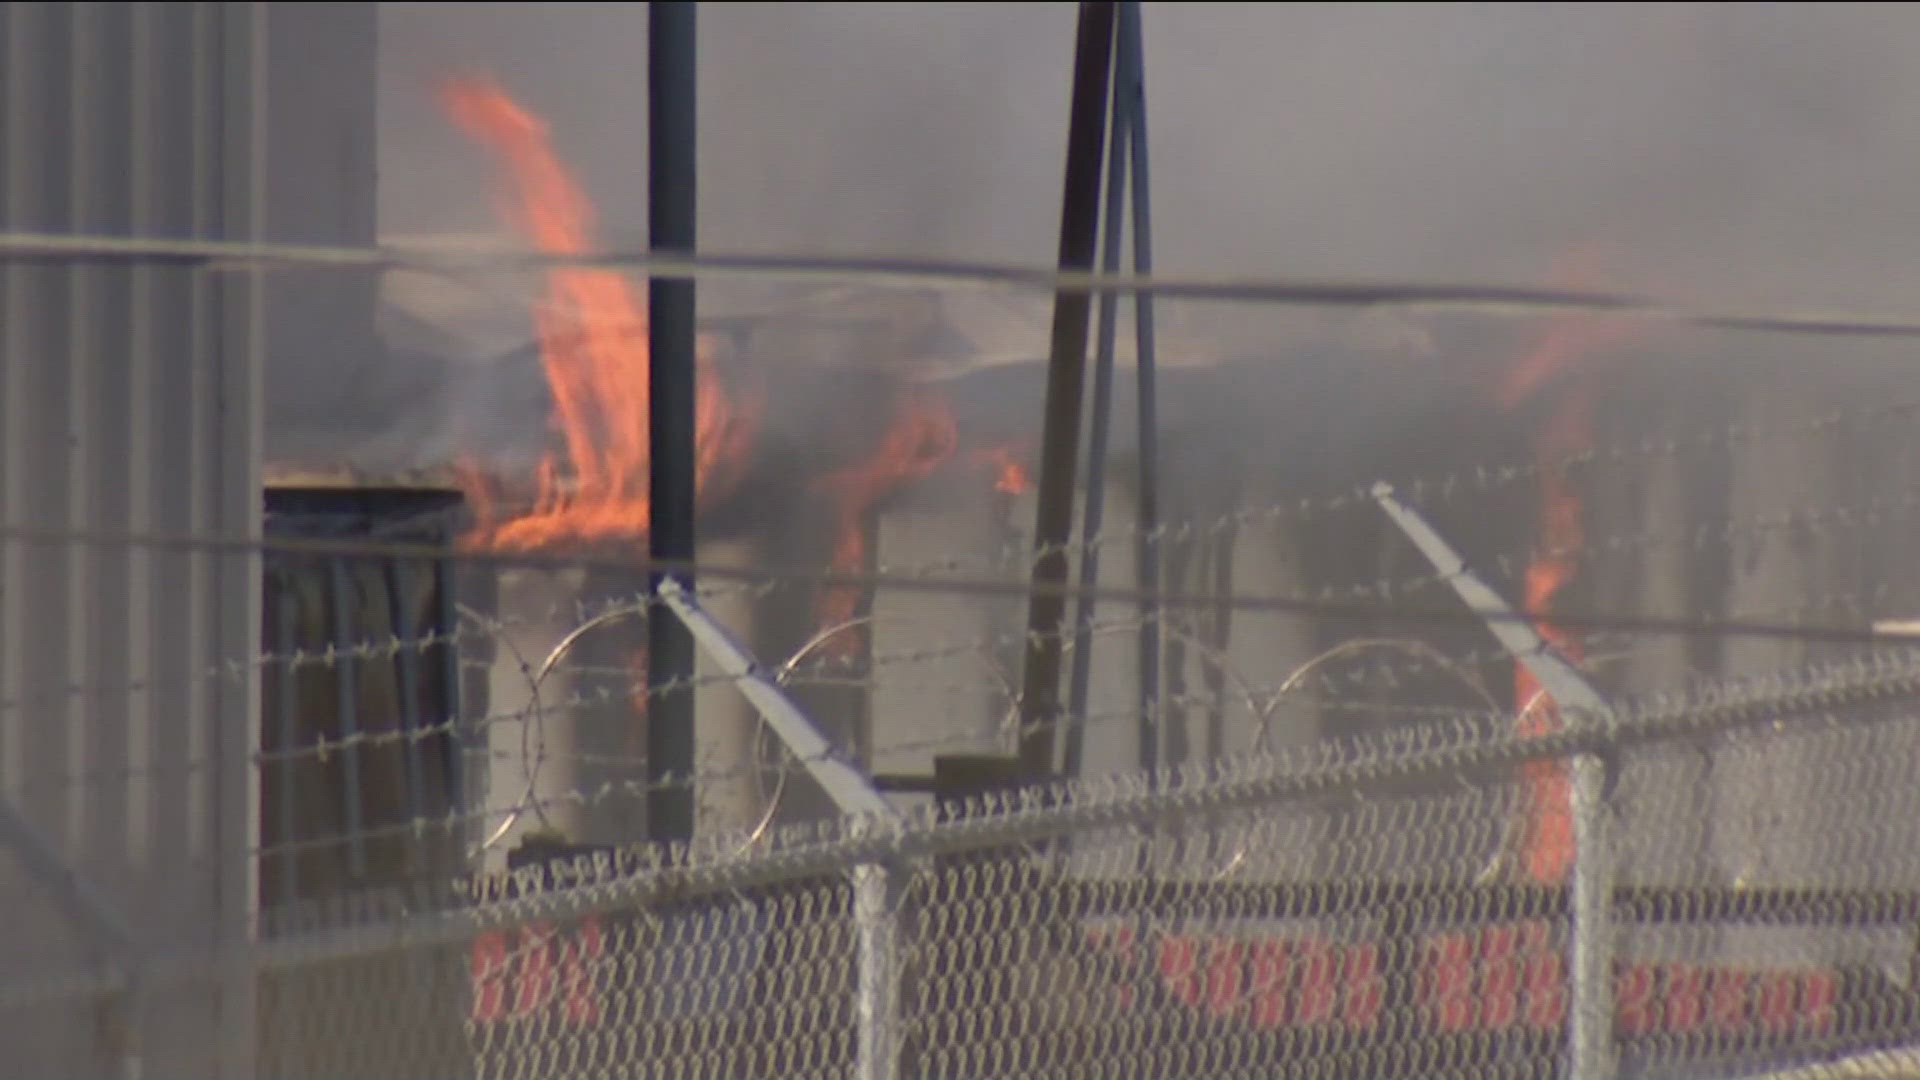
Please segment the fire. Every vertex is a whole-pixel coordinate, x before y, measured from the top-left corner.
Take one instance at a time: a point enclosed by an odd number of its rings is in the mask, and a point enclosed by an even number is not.
[[[1025,465],[1011,448],[997,447],[978,452],[976,456],[992,471],[994,477],[993,488],[997,493],[1008,496],[1018,496],[1032,489],[1032,482]]]
[[[832,562],[833,569],[843,573],[860,573],[867,558],[866,514],[880,499],[926,477],[952,457],[958,440],[955,421],[945,400],[923,392],[902,390],[894,404],[892,419],[875,452],[868,459],[824,477],[818,488],[834,502],[839,526]],[[817,605],[818,621],[824,630],[842,625],[854,618],[859,602],[859,589],[848,586],[835,586],[824,590]],[[854,631],[835,634],[824,646],[828,657],[845,660],[857,654],[864,638]]]
[[[1589,381],[1575,365],[1579,358],[1621,340],[1632,328],[1625,320],[1581,320],[1559,324],[1509,372],[1496,394],[1501,407],[1510,409],[1543,394],[1554,380],[1566,377],[1533,441],[1534,458],[1541,463],[1565,462],[1591,450],[1593,441]],[[1543,468],[1538,486],[1539,508],[1534,551],[1524,577],[1524,605],[1528,612],[1550,612],[1577,572],[1577,561],[1584,542],[1583,506],[1578,489],[1565,466]],[[1539,761],[1524,766],[1523,775],[1530,825],[1521,859],[1524,872],[1533,881],[1552,883],[1562,881],[1572,865],[1574,850],[1570,776],[1563,761]],[[1554,702],[1546,695],[1525,665],[1515,662],[1514,700],[1520,708],[1519,735],[1539,735],[1558,730],[1562,722]],[[1576,665],[1583,658],[1579,640],[1561,628],[1543,620],[1535,626],[1540,635]]]
[[[1591,450],[1593,442],[1589,371],[1580,364],[1582,358],[1616,344],[1637,328],[1635,322],[1620,318],[1562,320],[1552,325],[1537,346],[1510,369],[1495,392],[1498,405],[1508,411],[1534,399],[1548,401],[1548,413],[1533,437],[1533,457],[1542,464],[1569,461]],[[1577,561],[1584,542],[1583,504],[1578,490],[1566,467],[1545,467],[1539,477],[1535,548],[1524,576],[1524,602],[1527,612],[1550,612],[1577,573]],[[1547,884],[1563,881],[1574,859],[1570,774],[1562,761],[1531,762],[1522,772],[1530,826],[1521,855],[1522,870],[1529,879]],[[1556,707],[1524,665],[1516,662],[1514,679],[1519,735],[1536,735],[1556,731],[1562,724]],[[1611,253],[1592,244],[1563,257],[1553,276],[1568,285],[1600,277]],[[1579,664],[1583,655],[1578,639],[1544,619],[1535,628],[1567,660]]]
[[[558,266],[546,273],[546,297],[536,313],[536,330],[562,448],[545,456],[535,471],[535,499],[531,510],[503,521],[496,511],[497,493],[478,466],[463,465],[460,479],[479,522],[467,542],[490,549],[525,550],[557,545],[634,540],[649,531],[649,362],[646,311],[627,278],[615,270]],[[443,85],[443,102],[457,125],[499,158],[510,184],[503,213],[543,252],[572,256],[594,251],[594,211],[585,194],[555,155],[544,122],[487,79],[456,79]],[[947,403],[924,390],[900,393],[888,429],[869,458],[823,478],[816,487],[832,504],[839,526],[831,566],[842,572],[859,573],[867,558],[864,518],[887,495],[924,478],[953,456],[959,440]],[[727,388],[704,341],[697,362],[696,485],[702,508],[726,496],[743,479],[757,432],[761,401]],[[824,590],[817,604],[822,628],[831,629],[854,618],[860,590],[838,587]],[[1031,485],[1020,459],[1009,450],[987,451],[997,491],[1017,495]],[[857,653],[863,637],[851,631],[834,635],[824,647],[843,658]]]
[[[471,541],[488,548],[524,550],[565,542],[632,540],[649,530],[649,362],[646,313],[625,276],[609,269],[559,267],[548,272],[545,304],[535,313],[542,361],[565,451],[545,458],[536,473],[536,496],[532,511],[502,523],[484,516]],[[541,251],[564,256],[593,251],[594,213],[587,198],[553,153],[545,124],[490,81],[467,79],[448,82],[442,95],[452,118],[470,135],[499,156],[511,177],[514,200],[507,213]],[[721,497],[738,483],[747,463],[757,409],[736,399],[719,380],[710,352],[703,347],[697,357],[696,489],[703,504]],[[475,486],[475,506],[491,506],[487,493]]]
[[[1549,469],[1542,474],[1539,491],[1540,509],[1536,548],[1525,575],[1524,605],[1529,612],[1551,612],[1561,592],[1577,573],[1576,560],[1584,539],[1581,498],[1564,469]],[[1522,771],[1532,826],[1523,853],[1522,865],[1529,879],[1545,883],[1559,882],[1569,870],[1574,853],[1570,779],[1564,762],[1550,760],[1529,762]],[[1536,455],[1543,459],[1560,459],[1591,444],[1587,397],[1582,387],[1569,393],[1536,441]],[[1533,674],[1524,664],[1515,662],[1514,699],[1523,710],[1519,718],[1519,735],[1545,735],[1560,728],[1560,717],[1552,700],[1543,696]],[[1569,662],[1581,662],[1580,642],[1553,624],[1542,622],[1535,627]]]

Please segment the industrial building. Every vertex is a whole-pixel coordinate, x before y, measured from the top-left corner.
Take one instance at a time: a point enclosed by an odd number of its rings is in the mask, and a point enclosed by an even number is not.
[[[1910,970],[1920,885],[1903,798],[1917,734],[1897,706],[1841,700],[1826,727],[1791,717],[1607,751],[1608,883],[1582,893],[1572,834],[1556,848],[1537,770],[1395,767],[1426,752],[1564,734],[1547,680],[1466,599],[1463,577],[1532,614],[1585,612],[1541,644],[1608,702],[1647,701],[1870,655],[1920,609],[1906,553],[1916,455],[1899,338],[1835,339],[1810,367],[1804,338],[1664,323],[1595,334],[1595,320],[1404,314],[1383,303],[1260,350],[1214,340],[1205,313],[1168,304],[1160,332],[1110,348],[1110,436],[1066,471],[1076,531],[1087,491],[1105,497],[1099,538],[1071,534],[1075,572],[1100,553],[1088,631],[1054,659],[1086,674],[1043,775],[1005,772],[1033,737],[1021,687],[1034,655],[1026,621],[1051,434],[1040,422],[1061,357],[1055,297],[919,287],[701,292],[700,355],[757,412],[727,490],[699,508],[697,609],[753,662],[704,645],[695,669],[692,851],[652,844],[646,619],[664,619],[640,531],[588,544],[489,548],[477,529],[524,511],[554,445],[555,384],[534,329],[550,267],[501,269],[484,284],[416,266],[263,262],[177,248],[159,257],[20,255],[0,260],[0,940],[0,1046],[27,1076],[566,1075],[630,1053],[632,1075],[670,1074],[682,1055],[714,1075],[983,1075],[1046,1066],[1092,1075],[1130,1053],[1159,1070],[1345,1066],[1367,1075],[1537,1073],[1583,1058],[1580,978],[1610,987],[1601,1040],[1632,1068],[1704,1062],[1718,1074],[1912,1040],[1920,1021]],[[370,249],[377,242],[376,5],[0,3],[0,233]],[[831,775],[850,775],[904,815],[897,861],[862,853]],[[932,401],[939,452],[861,488],[908,409]],[[884,949],[861,873],[886,863],[894,906],[901,951]],[[1614,921],[1599,962],[1576,943],[1585,901]],[[1244,797],[1233,770],[1272,759],[1286,782]],[[1528,991],[1504,984],[1526,954],[1552,958]],[[825,746],[799,755],[770,697]],[[587,858],[594,881],[570,880],[542,851]]]

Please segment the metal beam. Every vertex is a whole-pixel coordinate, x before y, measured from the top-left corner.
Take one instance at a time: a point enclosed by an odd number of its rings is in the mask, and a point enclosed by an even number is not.
[[[693,281],[652,278],[648,287],[649,337],[650,553],[656,565],[687,565],[694,557],[696,421],[695,288]],[[651,251],[690,255],[696,244],[696,11],[690,0],[648,4],[649,174],[649,230]],[[694,649],[686,628],[673,620],[648,620],[648,833],[654,841],[686,841],[692,838],[695,811],[692,777],[695,768]],[[678,584],[691,585],[691,577],[681,570]],[[673,578],[657,575],[656,587]]]
[[[757,709],[763,720],[843,813],[855,816],[854,830],[870,829],[877,822],[897,823],[902,816],[880,793],[871,780],[837,754],[818,727],[761,668],[751,655],[724,627],[706,613],[674,578],[662,579],[657,593],[677,619]],[[857,952],[855,1016],[858,1034],[855,1076],[862,1080],[887,1080],[899,1070],[898,979],[899,967],[897,915],[901,876],[887,861],[871,861],[851,868]]]
[[[1584,753],[1571,756],[1571,799],[1576,848],[1572,890],[1570,1057],[1572,1080],[1597,1080],[1614,1075],[1611,912],[1614,882],[1612,854],[1606,833],[1607,813],[1604,798],[1608,767],[1600,754]],[[1571,729],[1605,720],[1611,711],[1593,685],[1499,595],[1475,575],[1461,556],[1416,510],[1399,500],[1391,485],[1381,481],[1371,489],[1375,500],[1471,609],[1483,617],[1495,638],[1525,667],[1554,700]]]
[[[1438,532],[1415,510],[1400,501],[1389,483],[1375,483],[1371,491],[1375,499],[1474,613],[1487,617],[1488,629],[1514,658],[1526,667],[1562,710],[1584,711],[1595,715],[1607,713],[1610,708],[1581,672],[1575,668],[1497,592],[1480,580]]]
[[[1148,292],[1135,294],[1138,486],[1136,521],[1136,572],[1141,596],[1138,607],[1141,627],[1138,640],[1139,764],[1150,776],[1158,767],[1161,643],[1158,593],[1161,587],[1158,426],[1156,360],[1155,298]],[[1128,0],[1120,5],[1117,40],[1118,75],[1130,104],[1126,110],[1132,180],[1133,273],[1150,277],[1153,272],[1151,200],[1140,3]]]
[[[1087,485],[1082,520],[1078,581],[1083,592],[1078,600],[1070,672],[1062,771],[1068,777],[1079,775],[1082,763],[1091,677],[1092,628],[1097,606],[1093,596],[1099,582],[1100,548],[1098,541],[1103,531],[1112,390],[1120,296],[1104,292],[1098,300],[1094,376],[1087,454]],[[1107,173],[1100,256],[1102,273],[1117,274],[1121,267],[1128,152],[1128,74],[1123,54],[1116,57],[1109,121]]]
[[[1046,393],[1042,456],[1038,483],[1035,546],[1023,680],[1020,757],[1030,779],[1040,780],[1054,773],[1055,729],[1062,716],[1060,676],[1067,608],[1065,595],[1077,473],[1091,298],[1088,292],[1056,293]],[[1081,3],[1071,99],[1058,264],[1063,271],[1092,269],[1097,247],[1108,88],[1113,56],[1116,5],[1110,0],[1093,0]]]
[[[870,779],[843,758],[814,723],[763,670],[761,665],[729,632],[700,607],[682,584],[669,576],[658,585],[658,595],[690,635],[751,702],[773,732],[843,813],[886,819],[899,818],[898,812],[879,792]]]

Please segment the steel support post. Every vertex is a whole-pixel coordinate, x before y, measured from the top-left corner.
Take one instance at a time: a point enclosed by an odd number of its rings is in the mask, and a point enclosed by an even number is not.
[[[1572,755],[1570,784],[1575,843],[1571,904],[1571,943],[1572,995],[1569,1030],[1570,1074],[1573,1080],[1602,1080],[1614,1074],[1612,958],[1614,945],[1611,914],[1614,879],[1613,855],[1607,834],[1607,762],[1597,753]],[[1553,699],[1570,726],[1590,725],[1603,720],[1611,710],[1589,681],[1499,595],[1475,575],[1449,543],[1417,511],[1400,500],[1389,484],[1379,483],[1371,490],[1375,500],[1469,608],[1481,616],[1502,646],[1526,668]]]

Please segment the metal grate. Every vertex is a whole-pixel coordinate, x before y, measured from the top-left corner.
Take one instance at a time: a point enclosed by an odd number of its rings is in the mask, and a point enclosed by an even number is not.
[[[265,671],[262,744],[263,900],[271,905],[455,870],[459,838],[423,824],[454,815],[463,802],[460,662],[453,635],[458,623],[452,562],[371,555],[310,555],[280,549],[267,558],[263,641],[278,661]],[[462,504],[458,493],[433,489],[344,487],[274,488],[266,492],[266,531],[274,539],[370,541],[436,547],[449,546]]]

